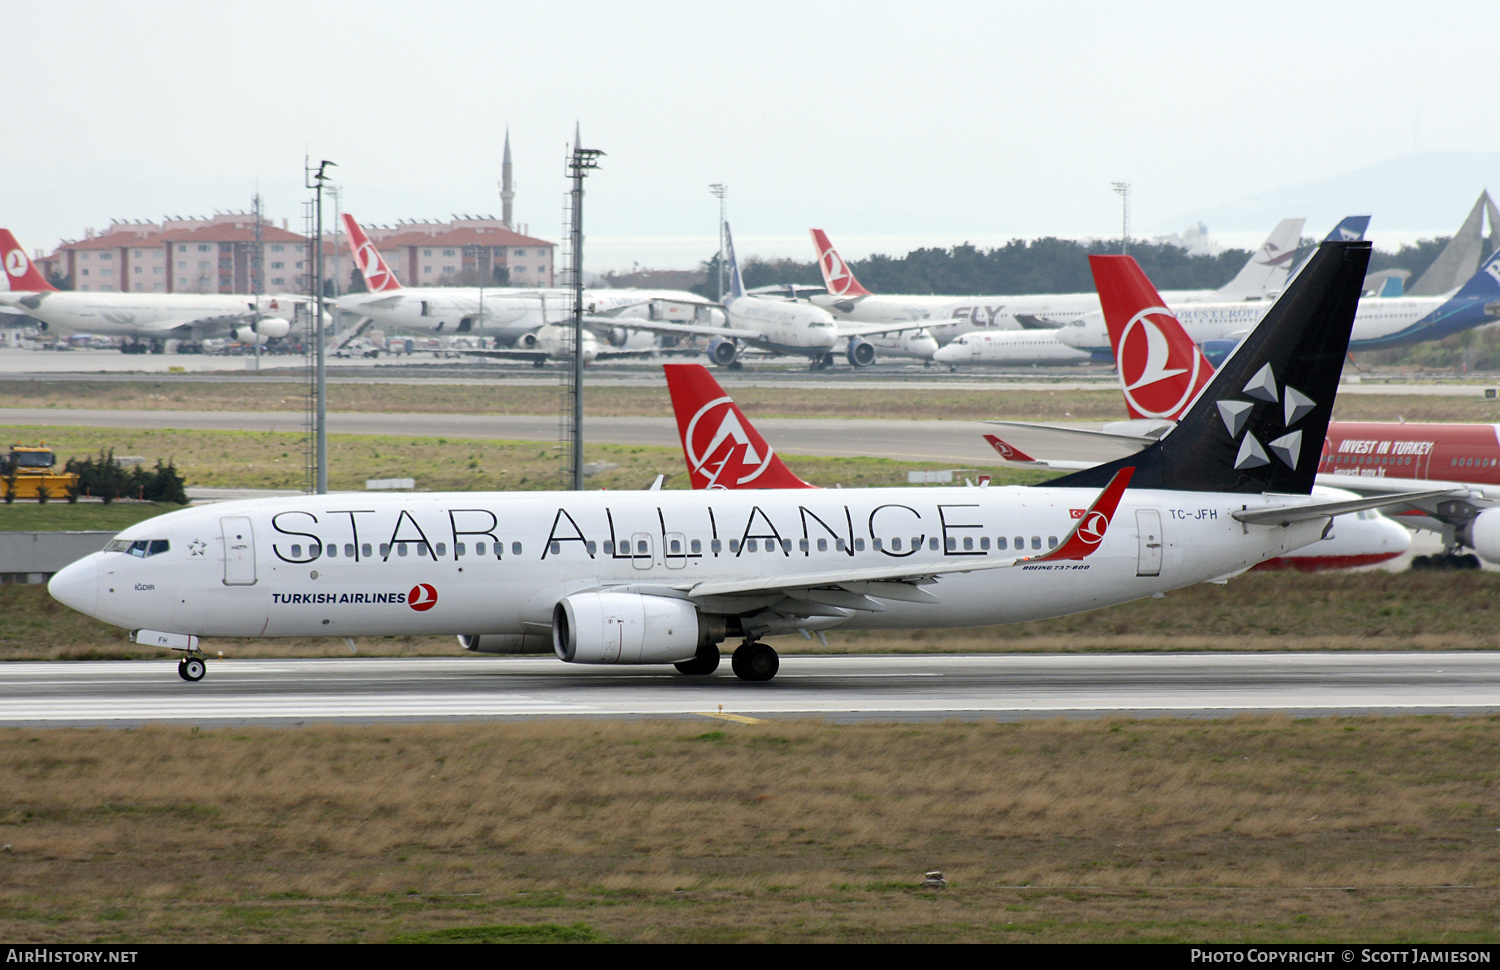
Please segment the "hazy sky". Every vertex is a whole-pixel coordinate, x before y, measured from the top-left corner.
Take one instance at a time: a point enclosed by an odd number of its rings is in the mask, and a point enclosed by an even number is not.
[[[511,130],[518,193],[516,218],[545,239],[560,236],[564,149],[578,120],[585,145],[608,152],[586,196],[591,268],[686,265],[681,254],[712,252],[716,206],[707,184],[729,184],[729,213],[743,252],[797,244],[817,224],[859,248],[1038,236],[1116,235],[1121,211],[1110,181],[1132,181],[1133,228],[1141,235],[1179,230],[1191,215],[1231,212],[1235,201],[1329,178],[1416,152],[1500,153],[1493,103],[1496,9],[1493,2],[1023,3],[666,3],[315,3],[79,3],[6,6],[8,87],[1,218],[29,248],[47,248],[116,217],[148,219],[245,207],[258,182],[272,216],[301,222],[303,154],[335,160],[345,209],[366,221],[501,211],[497,191],[504,131]],[[1464,203],[1420,226],[1373,226],[1374,231],[1453,229],[1482,185],[1454,188]],[[1270,226],[1220,224],[1208,228],[1234,242]]]

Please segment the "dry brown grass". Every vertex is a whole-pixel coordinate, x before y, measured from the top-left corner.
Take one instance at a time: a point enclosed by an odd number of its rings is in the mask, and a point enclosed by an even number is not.
[[[1123,720],[834,726],[812,722],[541,722],[202,731],[172,728],[0,732],[0,937],[33,940],[375,940],[454,927],[581,923],[602,938],[628,940],[945,940],[950,939],[1493,940],[1500,906],[1498,718],[1291,719],[1273,716],[1208,722]],[[952,885],[941,893],[915,888],[926,868],[942,869]]]
[[[1019,390],[999,384],[990,387],[914,388],[893,380],[891,388],[871,390],[830,385],[765,387],[729,385],[735,400],[749,416],[975,420],[994,418],[1045,421],[1112,421],[1124,418],[1119,390],[1107,384],[1091,390]],[[6,407],[229,411],[297,411],[303,408],[299,385],[246,382],[195,382],[187,378],[179,380],[49,382],[0,379],[0,402]],[[557,387],[510,384],[498,379],[491,383],[460,385],[381,383],[334,383],[328,387],[329,410],[380,413],[553,414],[559,409]],[[1475,397],[1345,394],[1339,397],[1335,414],[1341,420],[1492,421],[1500,419],[1500,401]],[[672,412],[669,396],[663,386],[601,386],[586,388],[585,411],[594,416],[669,416]]]

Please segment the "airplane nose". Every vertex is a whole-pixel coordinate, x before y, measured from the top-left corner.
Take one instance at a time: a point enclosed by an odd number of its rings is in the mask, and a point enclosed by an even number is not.
[[[54,599],[75,610],[91,616],[96,615],[98,600],[98,572],[94,556],[89,556],[67,566],[52,577],[48,584],[48,592]]]
[[[957,342],[953,342],[935,351],[933,357],[936,361],[944,363],[952,363],[967,360],[969,356],[967,347],[962,345]]]

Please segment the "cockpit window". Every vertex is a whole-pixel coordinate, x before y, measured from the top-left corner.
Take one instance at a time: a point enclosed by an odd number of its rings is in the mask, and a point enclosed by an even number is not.
[[[170,541],[165,539],[153,540],[140,540],[116,539],[110,541],[103,551],[110,552],[123,552],[141,558],[152,556],[169,551],[170,547]]]

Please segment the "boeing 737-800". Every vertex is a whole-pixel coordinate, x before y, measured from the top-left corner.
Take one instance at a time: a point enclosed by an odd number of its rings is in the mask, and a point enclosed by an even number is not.
[[[1331,504],[1310,498],[1317,448],[1325,432],[1370,246],[1327,243],[1246,344],[1218,373],[1173,434],[1123,463],[1024,488],[707,490],[690,492],[451,493],[273,498],[182,510],[129,526],[102,551],[67,566],[49,582],[51,595],[75,609],[134,632],[135,641],[184,651],[178,674],[192,681],[204,676],[200,636],[459,635],[468,649],[496,653],[551,652],[568,663],[677,665],[684,673],[711,673],[724,638],[743,637],[732,666],[743,680],[768,681],[780,665],[765,636],[801,632],[970,626],[1035,619],[1089,610],[1231,575],[1319,539],[1332,515],[1400,500],[1399,496]],[[1271,462],[1244,460],[1250,440],[1274,441]],[[839,547],[818,548],[817,537],[843,539]]]
[[[145,349],[146,343],[159,352],[169,338],[197,344],[206,339],[232,336],[244,342],[259,343],[288,335],[297,317],[297,305],[307,301],[283,296],[254,296],[214,294],[61,291],[46,281],[8,229],[0,229],[0,245],[10,286],[9,292],[0,292],[0,304],[11,307],[63,333],[88,333],[130,340],[123,347],[128,353]]]

